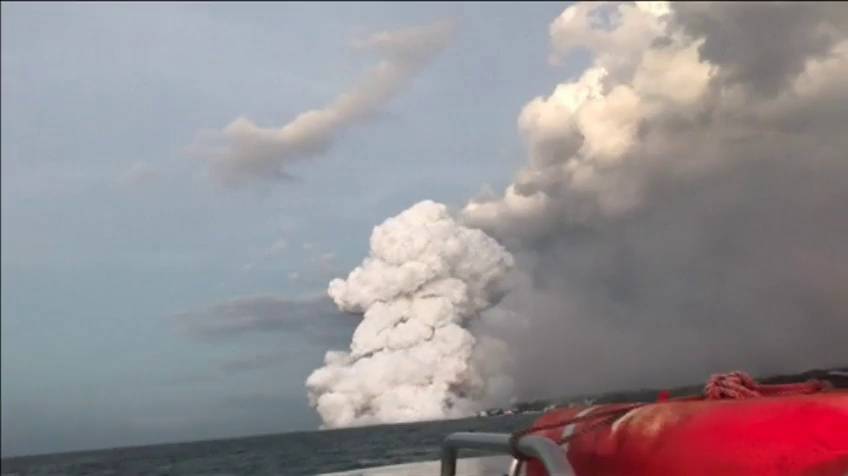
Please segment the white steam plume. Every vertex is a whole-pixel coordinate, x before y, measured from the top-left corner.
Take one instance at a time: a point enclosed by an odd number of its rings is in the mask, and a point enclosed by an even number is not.
[[[244,117],[239,117],[219,132],[204,135],[193,148],[196,153],[208,161],[212,175],[226,184],[238,184],[257,179],[281,179],[287,177],[284,167],[294,161],[318,155],[326,151],[339,131],[356,123],[369,119],[396,94],[451,41],[455,25],[450,21],[441,21],[433,24],[377,33],[354,44],[355,48],[373,50],[383,59],[362,77],[357,84],[323,108],[306,111],[282,127],[263,127]]]
[[[466,416],[510,392],[510,381],[504,378],[496,354],[505,350],[493,340],[480,342],[464,326],[500,299],[505,278],[513,263],[512,256],[484,232],[461,226],[452,219],[444,205],[425,200],[374,228],[370,241],[371,255],[345,279],[330,282],[329,294],[341,310],[365,315],[354,333],[349,352],[327,352],[325,366],[315,371],[307,380],[310,400],[321,416],[326,427],[334,427]],[[473,352],[482,346],[493,359],[486,362],[474,361]]]

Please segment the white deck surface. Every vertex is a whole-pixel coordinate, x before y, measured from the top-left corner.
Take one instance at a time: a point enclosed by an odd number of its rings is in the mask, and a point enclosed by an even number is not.
[[[327,473],[320,476],[438,476],[440,472],[440,461],[427,461],[421,462],[359,469],[350,471]],[[507,474],[512,460],[511,456],[497,456],[470,458],[459,458],[457,466],[457,476],[502,476]]]

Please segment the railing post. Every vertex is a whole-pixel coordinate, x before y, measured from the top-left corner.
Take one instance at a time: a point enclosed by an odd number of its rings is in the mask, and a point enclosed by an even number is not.
[[[458,454],[458,450],[454,446],[447,444],[443,444],[442,448],[441,463],[441,476],[456,476],[456,467]]]
[[[449,435],[445,439],[442,447],[441,476],[456,476],[458,449],[473,449],[488,450],[511,454],[513,450],[510,443],[511,435],[499,433],[479,433],[462,432]],[[573,476],[570,466],[562,449],[550,439],[535,435],[527,435],[517,439],[516,448],[522,455],[539,460],[544,466],[549,476]]]

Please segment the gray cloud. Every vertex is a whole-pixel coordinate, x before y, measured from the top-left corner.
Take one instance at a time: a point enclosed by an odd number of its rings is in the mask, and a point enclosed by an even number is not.
[[[848,252],[842,244],[848,235],[844,206],[848,201],[848,169],[835,161],[811,165],[788,159],[764,169],[760,164],[740,164],[691,180],[658,176],[641,209],[630,217],[578,226],[562,225],[549,235],[527,243],[518,261],[531,270],[529,284],[515,290],[505,303],[527,327],[509,324],[498,333],[511,344],[520,368],[515,374],[527,395],[585,389],[693,382],[713,372],[740,368],[763,374],[845,364],[848,355],[843,342],[848,332],[844,283],[848,282]],[[542,362],[557,362],[557,375],[548,374]]]
[[[412,78],[449,44],[454,32],[454,24],[448,20],[433,24],[377,33],[355,43],[354,48],[375,51],[382,59],[353,86],[325,107],[304,112],[280,128],[261,127],[244,117],[238,118],[219,132],[203,135],[191,149],[209,162],[212,174],[223,182],[229,184],[238,184],[259,179],[279,180],[289,178],[284,169],[289,164],[297,160],[316,156],[325,152],[330,148],[335,137],[341,130],[371,118],[389,101],[403,89]]]
[[[155,182],[161,178],[161,172],[148,162],[140,161],[134,163],[118,177],[117,182],[119,185],[132,187],[141,186]]]
[[[200,310],[181,313],[175,317],[189,334],[201,339],[224,339],[251,333],[280,332],[322,342],[342,340],[348,337],[357,322],[357,318],[341,313],[328,298],[323,297],[299,300],[292,300],[269,296],[250,296],[237,298]]]
[[[285,347],[276,351],[258,353],[245,357],[236,358],[225,361],[221,364],[220,368],[223,373],[228,374],[247,372],[263,369],[276,366],[286,362],[297,355],[299,350],[291,347]]]
[[[224,380],[229,376],[257,371],[272,368],[284,369],[288,372],[292,371],[292,362],[305,359],[320,362],[323,355],[323,346],[344,345],[347,338],[344,334],[344,329],[349,328],[343,324],[338,326],[340,330],[338,337],[334,337],[331,333],[326,333],[319,339],[315,339],[309,334],[303,334],[299,337],[306,339],[305,346],[297,343],[280,344],[276,349],[268,351],[247,352],[241,356],[224,359],[218,362],[215,368],[201,372],[187,373],[171,376],[161,381],[163,386],[191,386]],[[314,344],[311,348],[308,344]]]
[[[848,363],[848,299],[844,293],[848,277],[848,136],[844,133],[848,118],[848,30],[845,26],[847,7],[833,4],[674,4],[671,14],[647,13],[629,5],[575,5],[575,9],[617,8],[623,23],[596,31],[589,46],[596,55],[596,67],[577,81],[560,85],[552,96],[532,101],[518,120],[531,151],[528,163],[501,197],[481,197],[463,209],[464,220],[494,234],[514,252],[523,273],[498,310],[475,329],[509,341],[515,357],[513,374],[525,397],[628,386],[675,384],[700,380],[712,372],[742,368],[758,373],[786,372]],[[584,45],[563,35],[592,28],[593,13],[579,12],[555,21],[555,42]],[[633,55],[633,35],[649,47]]]
[[[736,81],[751,86],[752,91],[774,93],[803,71],[807,60],[825,55],[829,52],[836,41],[843,39],[845,30],[848,26],[848,8],[837,2],[823,2],[810,9],[809,5],[796,2],[775,2],[765,5],[752,2],[687,2],[674,5],[674,12],[677,23],[681,28],[692,35],[704,37],[705,41],[700,50],[703,58],[722,66],[728,81]]]

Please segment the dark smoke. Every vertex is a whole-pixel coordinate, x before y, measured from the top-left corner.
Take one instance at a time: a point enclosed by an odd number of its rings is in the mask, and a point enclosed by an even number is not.
[[[742,369],[761,375],[848,364],[848,88],[848,8],[843,4],[677,4],[670,13],[655,19],[638,13],[633,6],[574,5],[591,18],[595,9],[619,9],[621,23],[586,45],[609,74],[603,81],[603,96],[584,104],[616,105],[589,121],[580,112],[555,112],[556,97],[545,99],[559,121],[535,122],[524,130],[532,149],[528,164],[503,198],[466,206],[464,217],[508,245],[526,276],[501,305],[515,314],[509,319],[481,319],[477,330],[509,341],[515,360],[514,378],[523,398],[606,389],[690,383],[715,372]],[[611,126],[610,141],[620,134],[631,142],[620,152],[604,158],[592,151],[589,127],[622,117],[623,108],[611,92],[618,85],[634,91],[634,130]],[[693,81],[673,82],[694,68],[674,54],[697,46],[697,62],[713,69],[702,90],[675,97]],[[623,40],[634,31],[651,32],[644,43],[652,46],[635,59]],[[561,19],[551,33],[570,47],[580,42],[555,34],[592,28]],[[564,168],[578,165],[593,171],[587,186]],[[544,204],[530,207],[514,206],[521,198]],[[646,58],[654,53],[662,60],[653,68]]]

